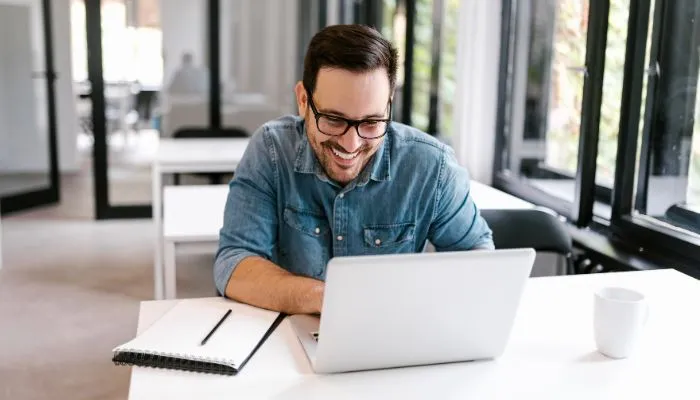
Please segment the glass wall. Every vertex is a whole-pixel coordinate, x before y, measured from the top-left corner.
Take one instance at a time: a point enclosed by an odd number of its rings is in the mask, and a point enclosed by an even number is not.
[[[3,213],[19,211],[33,206],[57,202],[59,190],[56,139],[56,112],[54,100],[54,83],[56,76],[53,65],[53,49],[50,32],[50,3],[36,1],[32,2],[0,2],[0,80],[0,147],[0,208]]]

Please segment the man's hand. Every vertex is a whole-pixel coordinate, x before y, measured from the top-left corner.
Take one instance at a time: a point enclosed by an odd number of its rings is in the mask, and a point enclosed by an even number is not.
[[[325,291],[325,283],[321,282],[315,286],[311,290],[311,299],[312,297],[311,303],[313,304],[314,314],[320,314],[322,310],[323,300],[324,295]]]

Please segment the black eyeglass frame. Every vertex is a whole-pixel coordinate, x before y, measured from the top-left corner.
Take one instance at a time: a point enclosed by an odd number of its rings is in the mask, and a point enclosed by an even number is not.
[[[393,105],[391,99],[388,102],[389,116],[385,119],[378,119],[374,118],[359,120],[355,120],[342,117],[335,115],[320,113],[317,109],[312,97],[312,95],[307,89],[307,94],[309,105],[314,115],[317,129],[322,133],[328,136],[340,137],[346,134],[351,127],[355,127],[356,132],[359,137],[368,140],[375,140],[384,137],[388,132],[392,117]],[[330,134],[321,130],[319,126],[319,121],[321,117],[323,117],[334,120],[344,121],[347,125],[344,131],[338,134]],[[384,131],[381,135],[374,137],[366,137],[361,134],[359,128],[360,124],[367,122],[382,122],[386,123],[386,127]]]

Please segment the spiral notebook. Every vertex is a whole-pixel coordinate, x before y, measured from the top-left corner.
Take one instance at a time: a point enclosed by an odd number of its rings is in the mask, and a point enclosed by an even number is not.
[[[132,340],[114,348],[112,361],[118,365],[129,365],[231,375],[237,374],[284,318],[284,314],[254,307],[219,298],[208,299],[182,300],[148,328]],[[223,317],[230,308],[231,312],[212,333],[204,345],[202,342]]]

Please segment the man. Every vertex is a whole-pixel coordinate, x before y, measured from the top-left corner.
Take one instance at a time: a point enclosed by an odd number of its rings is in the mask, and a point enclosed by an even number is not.
[[[456,163],[453,152],[434,138],[413,128],[390,121],[397,66],[397,50],[375,30],[357,24],[326,27],[311,39],[305,58],[303,80],[294,87],[300,117],[286,117],[266,123],[253,137],[231,183],[214,268],[214,278],[219,292],[232,299],[260,307],[290,313],[320,313],[323,300],[325,268],[329,258],[339,256],[422,252],[428,239],[439,251],[449,251],[493,248],[491,232],[470,197],[468,172]]]

